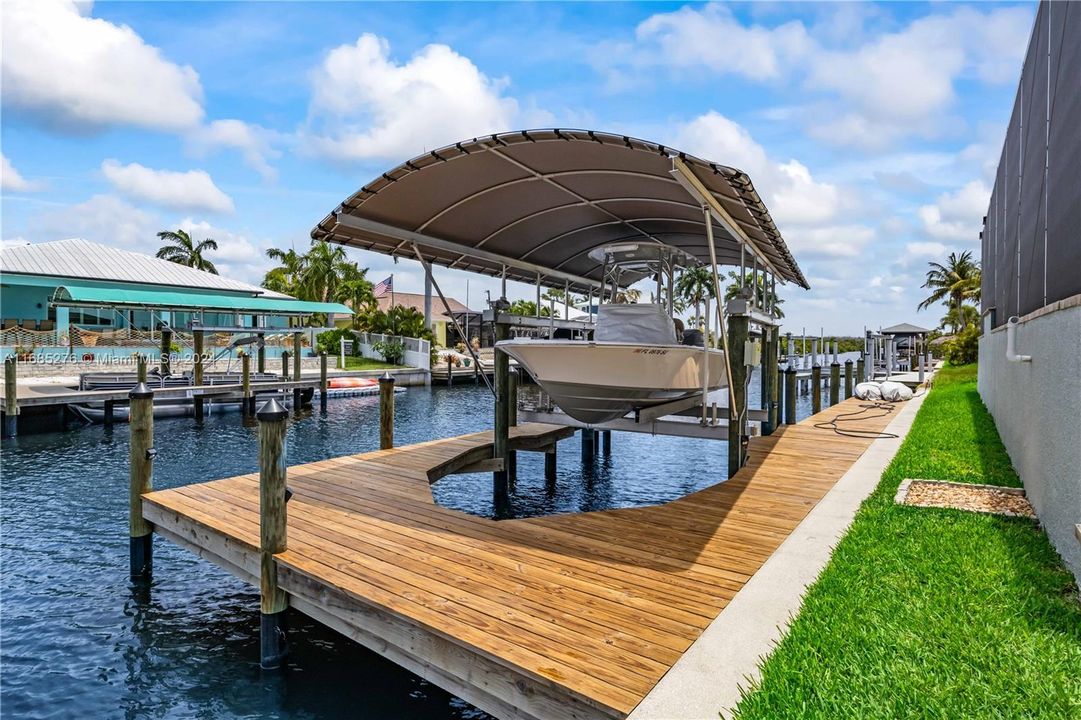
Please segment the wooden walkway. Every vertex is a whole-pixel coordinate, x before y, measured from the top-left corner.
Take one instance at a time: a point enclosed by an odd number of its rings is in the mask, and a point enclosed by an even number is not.
[[[622,718],[631,712],[688,647],[871,443],[813,427],[813,423],[859,408],[854,398],[768,437],[751,439],[750,463],[732,479],[663,505],[497,522],[434,505],[428,481],[490,452],[490,432],[289,467],[288,550],[277,556],[280,581],[294,607],[499,718]],[[259,498],[257,474],[145,494],[144,511],[156,531],[258,586]],[[526,423],[512,429],[517,447],[543,448],[569,429]],[[853,423],[863,429],[881,430],[889,416]]]

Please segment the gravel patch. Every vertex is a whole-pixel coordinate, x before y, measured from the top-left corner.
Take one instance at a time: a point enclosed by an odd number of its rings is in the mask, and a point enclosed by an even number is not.
[[[1024,489],[931,480],[910,479],[903,482],[899,488],[895,501],[901,504],[923,507],[938,507],[996,514],[1013,517],[1036,518],[1035,511],[1024,495]]]

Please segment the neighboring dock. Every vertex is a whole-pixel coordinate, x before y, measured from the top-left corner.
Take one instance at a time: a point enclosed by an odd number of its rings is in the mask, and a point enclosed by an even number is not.
[[[486,432],[288,467],[287,549],[272,556],[277,582],[291,606],[499,718],[621,718],[630,713],[782,542],[870,445],[872,439],[847,437],[813,426],[858,409],[860,402],[852,398],[770,436],[751,438],[749,461],[732,479],[657,506],[497,521],[442,507],[433,502],[429,483],[454,472],[491,470],[492,433]],[[260,485],[258,473],[142,495],[142,513],[157,532],[257,586],[260,580]],[[555,453],[556,442],[574,429],[525,422],[510,429],[510,449]],[[873,414],[853,426],[880,432],[892,418]]]

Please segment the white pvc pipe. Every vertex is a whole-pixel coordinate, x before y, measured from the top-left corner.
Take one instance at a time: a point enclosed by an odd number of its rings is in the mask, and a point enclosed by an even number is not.
[[[1006,327],[1007,339],[1006,356],[1008,361],[1013,362],[1031,362],[1033,356],[1027,355],[1020,355],[1015,352],[1015,342],[1016,328],[1020,319],[1016,316],[1011,316],[1007,322],[1007,329]]]

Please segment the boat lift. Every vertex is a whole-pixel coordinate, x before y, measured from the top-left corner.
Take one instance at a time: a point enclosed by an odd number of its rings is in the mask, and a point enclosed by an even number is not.
[[[503,278],[504,296],[484,315],[494,325],[496,342],[508,339],[511,325],[553,329],[573,321],[505,314],[506,279],[536,284],[539,316],[542,286],[578,293],[604,296],[608,278],[591,251],[620,242],[654,243],[675,247],[711,267],[714,298],[723,297],[718,265],[740,266],[742,283],[751,259],[755,292],[746,289],[723,313],[714,311],[715,337],[725,349],[726,370],[735,416],[727,427],[730,475],[744,463],[750,418],[746,398],[747,360],[764,359],[762,433],[769,433],[777,424],[776,358],[779,344],[773,310],[755,306],[760,271],[773,290],[777,281],[809,287],[749,177],[741,171],[657,144],[626,136],[586,130],[544,129],[493,134],[464,141],[418,156],[382,174],[343,201],[312,230],[312,238],[421,261],[428,277],[434,264]],[[678,414],[692,412],[698,419],[698,432],[724,437],[720,408],[714,426],[712,404],[704,394],[649,421],[656,432],[688,433],[692,418]],[[495,353],[495,456],[504,458],[511,403],[506,353]],[[762,345],[750,341],[751,322],[762,328]],[[641,279],[632,275],[610,285],[613,292]],[[496,472],[496,494],[508,479]],[[667,417],[679,427],[662,424]]]

